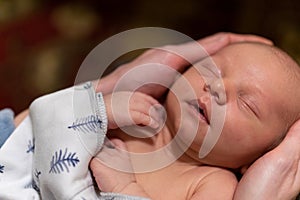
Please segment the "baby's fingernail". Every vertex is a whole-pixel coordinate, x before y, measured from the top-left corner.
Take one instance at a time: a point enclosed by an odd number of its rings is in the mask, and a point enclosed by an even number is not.
[[[165,109],[164,108],[161,104],[156,104],[155,106],[155,110],[159,112],[159,113],[164,112]]]
[[[152,119],[150,124],[150,128],[151,127],[154,129],[160,128],[158,127],[160,126],[158,122]]]
[[[159,128],[160,124],[159,126],[159,123],[155,122],[153,128],[155,129]]]
[[[153,107],[158,108],[162,107],[164,106],[159,103],[157,103],[153,105],[155,106]]]

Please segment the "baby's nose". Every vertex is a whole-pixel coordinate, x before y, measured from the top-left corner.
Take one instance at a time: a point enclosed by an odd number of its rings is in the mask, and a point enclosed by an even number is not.
[[[221,78],[220,78],[212,80],[208,83],[206,83],[205,88],[206,91],[210,92],[210,93],[214,98],[218,105],[224,105],[226,102],[226,93],[225,88],[223,82]]]

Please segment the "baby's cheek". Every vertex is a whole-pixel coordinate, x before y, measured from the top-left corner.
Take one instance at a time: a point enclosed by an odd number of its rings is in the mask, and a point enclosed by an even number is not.
[[[210,144],[208,140],[207,142],[205,139],[205,137],[207,134],[211,134],[208,131],[208,127],[199,127],[197,134],[195,137],[191,146],[192,149],[197,152],[197,157],[200,158],[204,158],[202,157],[204,156],[200,155],[201,151],[202,148],[206,149],[206,148],[211,146],[212,145],[212,150],[216,145],[218,141],[214,144]]]
[[[223,144],[231,148],[233,148],[240,145],[238,144],[243,144],[249,135],[247,135],[246,131],[243,127],[242,123],[237,123],[239,122],[233,123],[230,122],[235,122],[231,120],[233,119],[226,121],[223,127],[222,132],[220,136],[219,140],[224,142],[226,144]]]

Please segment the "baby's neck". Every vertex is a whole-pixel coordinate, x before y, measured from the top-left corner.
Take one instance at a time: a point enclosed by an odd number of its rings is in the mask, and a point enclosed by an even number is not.
[[[140,127],[138,128],[123,128],[116,130],[111,131],[108,133],[108,137],[110,138],[116,137],[124,141],[127,145],[128,150],[132,152],[141,153],[146,153],[154,151],[163,148],[172,141],[173,137],[167,125],[164,125],[158,132],[150,131],[149,130],[143,131],[146,129]]]
[[[134,135],[127,130],[123,131],[119,130],[109,134],[110,136],[119,138],[124,141],[126,145],[132,161],[135,171],[140,172],[152,171],[169,165],[176,162],[176,163],[181,162],[190,165],[199,165],[199,163],[192,159],[183,152],[174,139],[174,134],[169,127],[167,122],[161,129],[158,133],[150,137],[145,138],[141,138],[134,136],[139,133],[135,131]]]

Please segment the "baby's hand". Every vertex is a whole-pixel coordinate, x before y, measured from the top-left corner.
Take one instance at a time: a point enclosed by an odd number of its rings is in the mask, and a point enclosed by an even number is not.
[[[150,96],[143,93],[137,92],[131,92],[123,91],[121,92],[117,92],[104,96],[104,102],[105,102],[108,121],[108,129],[114,129],[126,126],[130,126],[135,124],[140,125],[148,126],[156,130],[159,126],[160,116],[159,111],[162,107],[157,100]]]
[[[90,166],[96,181],[99,188],[102,192],[110,192],[121,193],[125,192],[127,186],[132,184],[136,184],[136,179],[132,167],[131,162],[126,146],[124,142],[118,139],[114,139],[110,140],[106,140],[104,144],[102,149],[95,158],[91,161]]]

